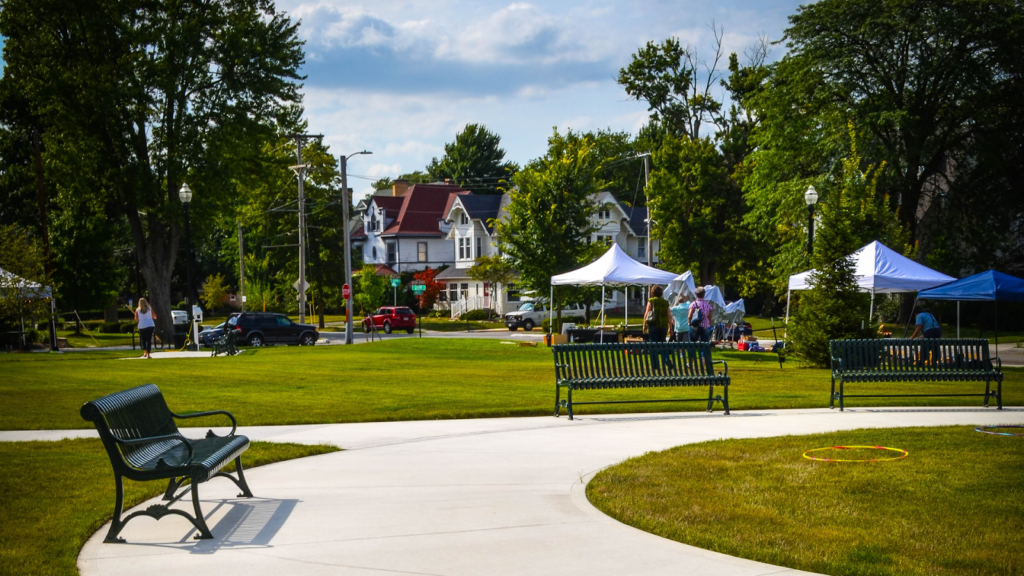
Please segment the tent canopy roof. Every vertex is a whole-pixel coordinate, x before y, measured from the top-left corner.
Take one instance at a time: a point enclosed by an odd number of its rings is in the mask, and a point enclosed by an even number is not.
[[[899,254],[877,241],[873,241],[850,256],[855,260],[855,272],[859,288],[863,292],[886,293],[914,292],[931,288],[954,281],[954,278],[933,270]],[[812,270],[789,277],[789,290],[809,290]]]
[[[47,286],[42,286],[38,283],[27,280],[0,268],[0,285],[8,289],[17,289],[21,298],[49,298],[52,294],[51,288]]]
[[[593,263],[573,271],[551,277],[551,285],[607,285],[668,284],[675,278],[676,274],[649,267],[635,260],[628,255],[616,244],[612,244],[608,251]]]
[[[938,287],[923,291],[918,294],[918,299],[968,301],[1007,301],[1024,302],[1024,279],[1017,278],[994,270],[988,270]]]

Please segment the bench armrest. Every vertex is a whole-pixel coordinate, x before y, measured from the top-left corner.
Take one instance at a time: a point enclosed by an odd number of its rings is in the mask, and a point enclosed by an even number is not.
[[[217,415],[226,415],[232,421],[232,430],[227,436],[234,436],[237,426],[236,418],[229,412],[221,410],[216,410],[182,415],[171,412],[172,416],[177,419],[183,419]],[[208,431],[207,437],[216,436],[212,431]]]
[[[191,464],[194,454],[194,450],[190,441],[179,433],[165,435],[152,437],[128,439],[121,439],[111,435],[112,439],[119,444],[127,446],[141,444],[151,443],[166,440],[179,440],[186,446],[189,454],[187,464]]]
[[[843,371],[844,358],[839,357],[831,357],[831,361],[833,369],[833,372]]]
[[[722,364],[724,367],[724,375],[728,377],[728,366],[726,361],[724,360],[714,360],[713,359],[712,364]]]
[[[995,370],[1001,372],[1001,358],[997,356],[989,360],[993,362]]]

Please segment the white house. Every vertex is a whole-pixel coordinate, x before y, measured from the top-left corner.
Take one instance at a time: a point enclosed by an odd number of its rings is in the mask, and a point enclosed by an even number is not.
[[[361,214],[362,226],[353,233],[353,245],[361,248],[364,262],[370,264],[384,264],[399,273],[456,264],[454,246],[446,237],[447,230],[443,223],[445,214],[456,197],[471,193],[451,183],[418,184],[410,185],[405,180],[395,180],[391,195],[377,194],[366,199]]]
[[[437,281],[446,283],[445,297],[437,305],[451,310],[453,317],[472,309],[491,308],[501,315],[516,308],[521,300],[514,286],[493,288],[486,283],[471,279],[467,273],[478,257],[500,254],[493,223],[504,217],[510,197],[506,194],[499,196],[487,196],[471,194],[454,196],[444,216],[444,225],[448,226],[445,238],[451,242],[455,263],[436,277]],[[610,192],[603,191],[592,196],[592,200],[600,207],[593,218],[597,229],[590,238],[591,242],[617,243],[631,256],[642,262],[647,262],[647,209],[643,207],[630,208],[619,203]],[[609,304],[619,306],[625,304],[625,294],[617,291],[608,294]],[[631,291],[630,305],[639,305],[642,297],[639,288]],[[654,241],[652,250],[656,264],[658,243]]]

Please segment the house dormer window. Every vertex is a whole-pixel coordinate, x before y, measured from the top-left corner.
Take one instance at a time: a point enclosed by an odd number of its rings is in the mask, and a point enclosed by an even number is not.
[[[462,212],[460,216],[460,223],[461,225],[465,225],[469,224],[469,220],[468,215],[464,212]]]
[[[603,209],[599,211],[599,219],[604,220],[611,220],[611,213],[610,209]]]

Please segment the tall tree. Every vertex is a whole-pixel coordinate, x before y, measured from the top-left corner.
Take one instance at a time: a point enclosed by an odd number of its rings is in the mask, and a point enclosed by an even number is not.
[[[508,259],[499,255],[477,257],[475,264],[467,272],[470,278],[487,284],[490,291],[490,295],[492,299],[496,298],[500,290],[504,290],[515,280],[514,269]],[[492,307],[488,307],[488,320],[491,320]]]
[[[799,86],[798,99],[787,104],[826,114],[834,108],[870,134],[880,160],[885,160],[891,169],[881,184],[901,207],[900,217],[915,239],[919,234],[919,218],[932,201],[936,200],[965,169],[956,157],[977,138],[978,121],[1017,101],[1021,84],[1021,56],[1024,52],[1024,5],[1017,0],[932,0],[909,2],[902,0],[826,0],[801,6],[785,31],[789,52],[775,71],[782,81]]]
[[[570,131],[563,135],[556,130],[548,141],[548,150],[545,156],[531,162],[516,175],[507,210],[507,217],[496,224],[499,245],[519,274],[518,286],[544,294],[549,293],[551,276],[569,271],[591,261],[601,248],[587,242],[596,229],[593,218],[598,208],[592,196],[603,188],[604,182],[598,177],[602,162],[595,153],[593,139]],[[555,306],[571,297],[569,287],[556,292]]]
[[[89,192],[99,205],[114,207],[127,221],[158,319],[158,329],[165,334],[171,331],[171,278],[181,239],[182,212],[177,192],[186,181],[195,192],[192,214],[200,227],[232,201],[233,181],[274,133],[275,121],[286,105],[300,101],[297,82],[303,56],[296,26],[268,0],[199,0],[184,2],[168,0],[5,0],[0,15],[0,33],[6,37],[2,94],[23,93],[45,129],[47,158],[63,158],[88,150],[94,157],[90,170],[99,185]]]
[[[505,160],[505,150],[500,147],[500,136],[479,124],[468,124],[456,137],[454,142],[445,144],[445,154],[441,159],[433,158],[427,167],[427,171],[434,180],[451,179],[460,186],[480,194],[498,194],[509,187],[508,182],[518,169],[516,164]]]
[[[721,154],[709,138],[691,139],[687,137],[678,138],[669,136],[665,139],[660,149],[654,155],[655,170],[651,177],[649,206],[656,236],[661,242],[660,259],[669,269],[682,270],[696,266],[701,284],[715,284],[720,270],[726,270],[737,256],[743,237],[741,232],[744,202],[739,187],[730,179]]]

